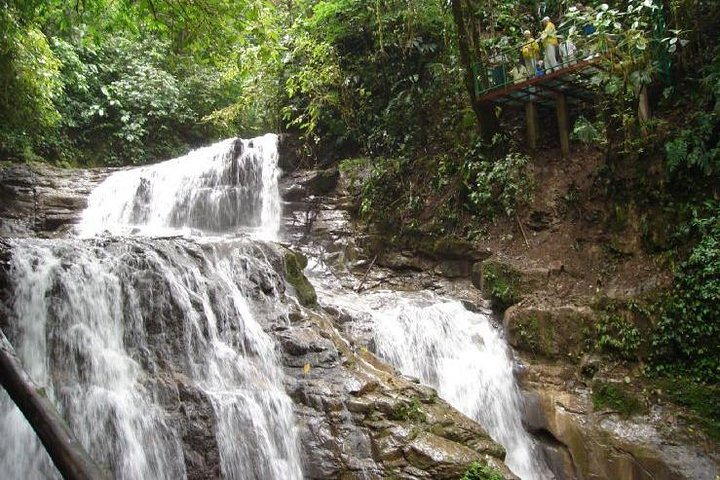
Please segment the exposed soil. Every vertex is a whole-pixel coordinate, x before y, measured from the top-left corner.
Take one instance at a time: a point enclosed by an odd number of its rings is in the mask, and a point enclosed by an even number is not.
[[[575,147],[570,159],[562,159],[558,150],[544,151],[535,156],[532,168],[535,180],[534,197],[531,204],[521,209],[516,218],[501,217],[490,227],[487,235],[479,242],[481,248],[485,248],[521,267],[551,267],[566,273],[556,277],[548,291],[555,301],[566,301],[571,298],[607,296],[613,298],[623,298],[642,295],[668,286],[671,278],[659,258],[649,254],[642,249],[642,235],[638,213],[633,203],[620,203],[609,198],[602,191],[599,174],[605,163],[604,154],[596,150]]]

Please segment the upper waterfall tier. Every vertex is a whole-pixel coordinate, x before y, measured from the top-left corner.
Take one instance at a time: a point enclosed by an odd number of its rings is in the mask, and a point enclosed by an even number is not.
[[[79,234],[86,238],[105,232],[115,235],[138,234],[152,236],[187,234],[221,234],[242,231],[249,232],[260,239],[276,239],[280,221],[280,198],[278,188],[279,169],[278,165],[277,136],[272,133],[249,140],[235,138],[224,140],[213,145],[195,150],[184,156],[153,165],[115,172],[93,191],[78,228]]]

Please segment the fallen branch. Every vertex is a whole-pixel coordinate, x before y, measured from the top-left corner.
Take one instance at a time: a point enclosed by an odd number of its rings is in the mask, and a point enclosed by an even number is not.
[[[90,457],[74,436],[69,427],[50,401],[24,370],[13,347],[0,329],[0,382],[21,411],[37,434],[61,475],[67,480],[87,480],[104,479],[109,478]]]
[[[360,292],[362,289],[367,279],[368,275],[370,271],[374,265],[378,257],[377,253],[374,257],[365,273],[361,282],[355,290],[356,292]]]
[[[530,248],[524,229],[520,220],[516,212],[515,216],[521,232],[525,243],[528,249]]]

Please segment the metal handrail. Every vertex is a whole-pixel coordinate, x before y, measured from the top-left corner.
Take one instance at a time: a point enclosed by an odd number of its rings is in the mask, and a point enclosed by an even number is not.
[[[540,61],[544,51],[541,38],[535,38],[531,41],[524,42],[500,49],[494,48],[492,55],[486,58],[486,62],[478,61],[472,65],[475,82],[476,95],[480,96],[490,91],[503,88],[513,84],[518,83],[536,76],[536,72],[527,72],[525,79],[519,81],[510,77],[511,65],[519,65],[523,60],[521,56],[521,51],[524,46],[537,42],[540,48]],[[573,65],[584,59],[590,59],[605,53],[613,43],[611,35],[598,34],[594,26],[588,22],[585,32],[575,25],[566,24],[555,30],[560,50],[565,49],[566,56],[558,56],[558,62],[554,72]],[[574,47],[575,53],[568,56],[568,51]],[[480,75],[482,68],[486,69],[487,75]]]
[[[589,18],[574,17],[564,22],[556,30],[560,53],[564,50],[566,54],[558,56],[558,64],[552,71],[558,71],[572,67],[580,62],[589,61],[611,54],[627,44],[619,41],[617,35],[602,32]],[[511,85],[521,83],[536,77],[536,72],[528,72],[525,78],[510,78],[510,65],[519,65],[524,62],[521,53],[522,48],[535,42],[539,44],[541,57],[543,50],[541,38],[536,38],[529,42],[524,42],[500,49],[496,46],[491,48],[492,56],[486,56],[485,62],[479,61],[472,65],[475,82],[475,91],[477,96],[481,96],[491,91],[506,88]],[[667,32],[663,16],[662,6],[654,11],[653,29],[650,41],[652,48],[646,52],[656,59],[660,77],[669,84],[670,58],[661,41]],[[567,42],[571,42],[575,50],[574,54],[569,54],[570,46]],[[548,68],[543,73],[550,73]],[[642,52],[637,52],[640,57]]]

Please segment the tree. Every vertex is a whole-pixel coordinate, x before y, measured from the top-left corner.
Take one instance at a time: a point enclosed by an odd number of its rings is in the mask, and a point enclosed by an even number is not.
[[[488,142],[499,130],[499,122],[495,114],[492,103],[479,101],[476,94],[475,85],[475,75],[473,67],[473,58],[479,58],[480,49],[479,42],[479,33],[483,27],[473,17],[472,12],[477,10],[473,0],[451,0],[451,6],[457,31],[457,38],[461,61],[464,71],[464,83],[479,125],[482,137]],[[483,69],[477,74],[486,75],[485,69]]]

